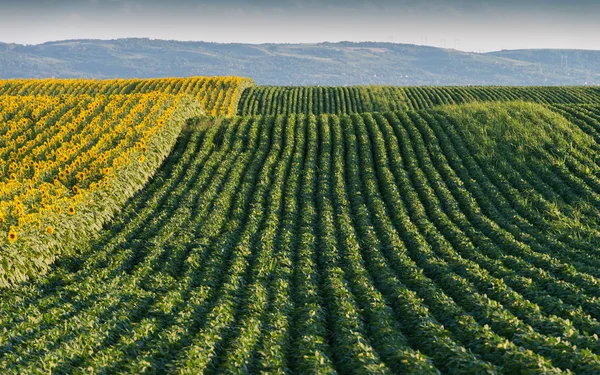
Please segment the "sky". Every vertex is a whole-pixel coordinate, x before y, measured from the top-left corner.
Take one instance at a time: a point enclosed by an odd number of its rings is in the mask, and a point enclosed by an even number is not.
[[[504,49],[545,48],[600,49],[600,0],[428,0],[424,1],[412,0],[218,0],[207,1],[181,0],[0,0],[0,41],[8,43],[33,44],[66,39],[111,39],[131,37],[193,41],[256,43],[305,43],[347,41],[373,41],[405,43],[451,48],[467,51],[486,52]]]

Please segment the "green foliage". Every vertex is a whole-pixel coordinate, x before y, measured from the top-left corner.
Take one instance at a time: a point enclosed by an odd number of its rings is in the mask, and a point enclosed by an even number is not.
[[[597,105],[545,105],[522,102],[465,104],[417,110],[314,115],[311,108],[324,113],[329,108],[358,108],[362,103],[336,99],[346,88],[278,90],[304,110],[285,109],[287,115],[199,119],[184,129],[166,162],[143,190],[130,199],[117,219],[102,230],[101,237],[60,261],[45,278],[0,294],[0,372],[9,374],[58,373],[305,374],[519,374],[600,373],[599,238],[596,221],[600,207],[599,165],[600,109]],[[249,88],[243,103],[254,110],[258,104],[247,99],[259,92],[275,99],[278,89]],[[387,88],[370,88],[358,93],[383,95]],[[279,99],[267,111],[280,111],[284,102]]]
[[[542,162],[551,163],[562,156],[566,156],[580,149],[586,150],[594,146],[594,140],[580,129],[558,114],[539,104],[522,102],[500,103],[482,103],[451,106],[438,110],[453,117],[454,121],[460,125],[459,130],[467,142],[474,145],[482,155],[492,159],[500,155],[512,153],[515,157],[520,158],[525,162],[540,158],[547,157]]]

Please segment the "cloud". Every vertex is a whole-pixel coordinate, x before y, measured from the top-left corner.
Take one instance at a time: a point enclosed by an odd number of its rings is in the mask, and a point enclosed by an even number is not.
[[[10,42],[37,43],[50,40],[85,38],[111,38],[135,36],[170,39],[191,40],[257,42],[308,42],[344,40],[374,40],[387,41],[392,36],[396,42],[419,42],[428,40],[429,44],[439,46],[440,39],[446,39],[449,46],[454,46],[454,39],[460,39],[462,48],[470,50],[539,47],[557,47],[600,48],[600,24],[600,0],[574,0],[568,3],[555,0],[456,0],[452,1],[432,0],[423,1],[413,0],[217,0],[205,1],[181,0],[38,0],[22,1],[0,0],[0,38],[14,38]]]

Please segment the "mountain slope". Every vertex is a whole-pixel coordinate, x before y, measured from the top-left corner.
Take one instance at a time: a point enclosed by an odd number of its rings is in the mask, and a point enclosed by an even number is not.
[[[32,45],[0,44],[0,78],[33,77],[89,77],[98,78],[121,77],[150,77],[212,75],[239,75],[253,78],[259,85],[347,85],[368,84],[413,85],[567,85],[600,84],[600,68],[597,63],[597,52],[580,53],[578,59],[571,57],[572,64],[567,68],[557,65],[554,58],[543,58],[534,53],[504,51],[500,53],[478,54],[438,48],[403,44],[376,43],[266,44],[259,45],[239,44],[225,44],[139,39],[121,39],[117,40],[71,40]],[[554,51],[559,55],[568,52]]]

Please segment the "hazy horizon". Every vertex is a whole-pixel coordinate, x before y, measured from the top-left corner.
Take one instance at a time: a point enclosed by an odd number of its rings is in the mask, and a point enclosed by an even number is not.
[[[163,1],[97,0],[33,0],[29,1],[0,1],[0,41],[7,43],[32,44],[71,39],[114,39],[136,37],[158,39],[228,43],[308,43],[350,41],[368,41],[405,43],[450,48],[466,51],[485,52],[506,49],[559,48],[600,50],[600,23],[600,2],[592,0],[578,0],[567,3],[555,0],[489,1],[482,0],[426,1],[405,0],[363,1],[232,0],[211,1],[173,0],[167,3]]]

